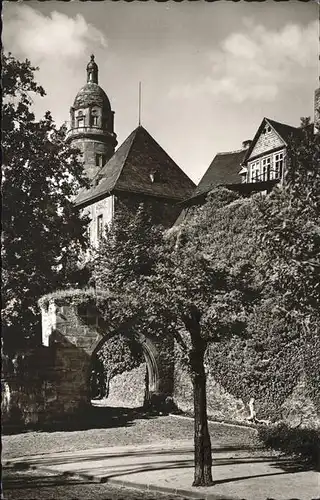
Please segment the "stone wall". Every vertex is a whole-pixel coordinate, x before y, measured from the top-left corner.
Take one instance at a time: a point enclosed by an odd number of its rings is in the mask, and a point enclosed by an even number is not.
[[[114,145],[109,142],[107,136],[106,141],[99,140],[96,138],[82,137],[72,139],[72,147],[77,148],[83,153],[82,160],[85,165],[85,169],[87,176],[91,179],[96,175],[103,165],[96,165],[96,154],[106,155],[105,156],[106,161],[108,161],[114,153]]]
[[[53,369],[54,361],[53,363],[54,352],[47,348],[43,347],[19,353],[12,362],[7,359],[2,364],[2,378],[1,382],[2,394],[1,405],[2,423],[4,427],[15,428],[28,427],[51,422],[51,418],[49,413],[52,402],[58,398],[55,389],[55,374]]]
[[[114,196],[110,195],[101,200],[90,205],[83,210],[83,214],[89,216],[91,221],[88,228],[90,233],[90,242],[94,247],[98,246],[99,239],[98,228],[98,217],[101,217],[103,229],[105,232],[105,227],[111,223],[113,218],[114,210]]]
[[[242,400],[236,398],[223,389],[223,387],[213,379],[213,377],[209,374],[207,378],[207,408],[208,416],[214,419],[230,421],[242,421],[249,415],[247,407]],[[194,408],[193,403],[193,390],[191,378],[185,367],[178,360],[175,365],[174,380],[174,388],[173,393],[174,401],[181,410],[192,413]]]
[[[250,415],[248,403],[239,398],[235,397],[229,393],[218,383],[214,379],[209,373],[207,377],[207,406],[208,416],[219,421],[233,421],[245,422]],[[298,425],[305,426],[319,427],[320,423],[320,416],[317,412],[315,405],[307,394],[306,381],[302,378],[291,394],[287,398],[281,406],[282,419],[290,425],[294,426]],[[175,402],[180,409],[193,414],[193,390],[190,376],[182,364],[178,360],[175,365],[174,384],[173,396]],[[259,405],[256,403],[257,419],[265,418],[268,420],[272,420],[276,417],[270,413],[265,415],[259,414]]]
[[[5,423],[13,425],[37,425],[61,423],[81,418],[90,406],[91,395],[90,386],[91,362],[93,353],[100,348],[104,341],[111,336],[112,332],[107,333],[106,325],[93,306],[82,308],[70,304],[61,299],[49,299],[47,303],[42,305],[43,347],[34,352],[24,353],[16,365],[6,369],[2,381],[3,398],[2,407]],[[148,389],[145,393],[146,403],[155,406],[162,405],[166,398],[172,395],[173,385],[173,340],[161,332],[146,335],[142,333],[136,333],[136,339],[140,343],[145,356],[148,373]]]
[[[142,363],[140,366],[115,376],[111,381],[109,394],[105,401],[105,406],[113,406],[135,408],[143,406],[145,402],[146,382],[146,372],[147,368],[146,363]]]

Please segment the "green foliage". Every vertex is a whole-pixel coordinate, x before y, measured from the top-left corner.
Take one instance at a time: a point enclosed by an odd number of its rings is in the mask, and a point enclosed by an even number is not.
[[[274,419],[281,417],[281,405],[290,394],[302,376],[306,375],[309,395],[320,409],[320,363],[320,301],[319,287],[320,263],[320,207],[319,136],[313,136],[308,125],[301,129],[301,135],[288,145],[286,184],[274,189],[270,195],[254,197],[247,201],[248,214],[244,218],[238,209],[232,210],[232,203],[225,208],[229,215],[220,220],[218,211],[215,223],[215,234],[220,235],[221,252],[213,245],[214,254],[223,259],[222,251],[229,260],[231,269],[237,262],[248,271],[245,277],[258,293],[246,320],[248,339],[233,339],[210,348],[208,358],[211,372],[226,389],[247,401],[252,397],[256,399],[258,415]],[[252,263],[246,262],[247,255]],[[225,219],[229,223],[224,227]]]
[[[103,390],[101,395],[108,397],[109,393],[110,381],[117,375],[137,367],[144,362],[144,358],[141,346],[135,339],[133,335],[116,334],[105,342],[96,354],[103,372],[101,377],[103,380]]]
[[[148,284],[152,286],[152,302],[151,307],[169,316],[176,326],[175,333],[177,341],[188,349],[192,343],[186,344],[186,338],[193,328],[201,328],[199,339],[206,346],[209,342],[219,341],[227,336],[243,333],[245,316],[244,297],[252,292],[243,279],[245,268],[238,264],[231,269],[228,265],[228,258],[221,248],[221,234],[215,230],[216,213],[220,210],[224,211],[225,206],[244,202],[235,194],[227,190],[223,189],[214,191],[205,206],[190,209],[183,222],[177,227],[169,231],[163,246],[154,275],[148,280]],[[229,222],[226,218],[223,223],[228,227]]]
[[[248,318],[247,327],[248,339],[233,339],[229,342],[224,342],[219,345],[209,348],[208,361],[210,372],[223,386],[226,390],[248,402],[252,396],[255,400],[258,418],[279,419],[282,413],[281,406],[294,389],[303,373],[303,366],[301,362],[303,355],[299,331],[294,323],[288,323],[281,310],[276,307],[274,301],[264,301],[260,304],[256,304]]]
[[[87,185],[83,172],[83,167],[78,158],[78,151],[71,149],[64,140],[65,128],[57,129],[49,112],[38,122],[32,111],[32,94],[44,96],[44,90],[34,81],[34,68],[28,60],[20,62],[10,54],[2,56],[2,65],[3,115],[2,119],[3,171],[2,187],[3,193],[3,232],[2,237],[3,293],[3,319],[5,348],[13,350],[32,342],[39,327],[39,313],[35,304],[40,296],[56,288],[80,282],[82,277],[76,273],[74,263],[79,252],[86,245],[85,230],[87,222],[73,208],[72,199],[81,187]]]
[[[117,212],[109,228],[106,228],[106,237],[101,241],[93,262],[93,278],[95,285],[95,304],[103,318],[107,334],[112,335],[102,346],[101,350],[97,354],[97,360],[94,369],[99,379],[104,371],[102,392],[108,393],[110,380],[116,375],[132,369],[140,365],[144,360],[140,344],[135,339],[136,332],[143,327],[144,333],[155,332],[160,329],[156,318],[148,316],[140,295],[139,290],[146,278],[153,272],[158,253],[158,247],[162,239],[162,228],[153,224],[152,214],[148,205],[142,204],[132,212],[128,211],[124,206]]]
[[[96,289],[92,287],[86,288],[72,288],[68,289],[56,290],[41,297],[38,301],[39,307],[43,307],[47,309],[49,304],[50,300],[54,300],[58,304],[71,304],[77,307],[84,307],[88,305],[95,305],[97,300],[97,293]],[[104,297],[107,300],[112,295],[107,291],[98,291],[99,295]]]
[[[130,329],[134,324],[136,329],[142,323],[147,330],[151,328],[151,324],[155,318],[149,317],[145,305],[141,300],[141,290],[148,277],[150,277],[154,271],[157,260],[162,239],[162,227],[153,225],[152,216],[147,206],[141,204],[136,211],[132,213],[122,208],[115,216],[110,228],[107,228],[106,237],[101,241],[93,263],[93,276],[98,297],[97,304],[106,322],[110,327],[110,331],[120,325],[127,325],[124,327]],[[114,299],[110,308],[101,296],[101,292],[107,290],[113,295]]]
[[[320,429],[292,428],[283,423],[278,423],[280,424],[269,426],[260,426],[258,429],[258,433],[259,437],[266,447],[274,449],[283,452],[288,455],[292,455],[301,459],[307,465],[315,468],[315,469],[320,471]]]
[[[259,206],[262,217],[262,231],[261,242],[263,254],[263,281],[266,295],[276,300],[288,325],[299,332],[299,354],[296,358],[296,366],[302,365],[307,377],[310,394],[320,410],[320,362],[320,279],[320,138],[318,134],[314,135],[307,120],[303,120],[300,135],[289,144],[287,155],[288,159],[285,186],[276,190]],[[290,334],[288,328],[288,340]]]

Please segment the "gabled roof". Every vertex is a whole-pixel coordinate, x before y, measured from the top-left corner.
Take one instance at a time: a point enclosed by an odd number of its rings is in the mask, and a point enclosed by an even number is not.
[[[264,117],[246,153],[245,157],[243,161],[244,162],[249,158],[252,151],[262,131],[266,124],[269,124],[279,136],[283,141],[286,146],[292,136],[294,137],[301,134],[301,128],[292,126],[279,122],[272,120],[268,118]]]
[[[301,132],[301,128],[299,127],[295,127],[272,120],[268,118],[265,118],[287,144],[291,137],[291,136],[295,136],[300,134]]]
[[[241,150],[228,152],[221,152],[216,155],[192,195],[192,197],[207,193],[219,185],[236,184],[242,181],[239,173],[241,164],[247,151],[245,148]]]
[[[190,196],[195,186],[191,180],[178,166],[143,127],[139,126],[133,131],[117,150],[111,158],[92,180],[91,187],[80,192],[75,201],[76,206],[86,205],[104,197],[114,191],[121,191],[141,194],[181,201]],[[154,182],[150,179],[154,174]]]

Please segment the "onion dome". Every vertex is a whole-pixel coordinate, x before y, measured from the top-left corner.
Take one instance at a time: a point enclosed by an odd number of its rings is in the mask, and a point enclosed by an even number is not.
[[[83,87],[81,88],[76,97],[74,101],[73,107],[75,110],[92,106],[98,106],[102,108],[106,112],[110,112],[111,110],[110,102],[106,94],[102,88],[98,85],[94,83],[88,83]]]
[[[83,87],[79,91],[75,98],[73,106],[74,110],[95,106],[98,106],[102,108],[104,112],[111,112],[110,102],[106,94],[102,88],[98,84],[98,67],[94,60],[93,54],[90,61],[87,66],[87,84]]]

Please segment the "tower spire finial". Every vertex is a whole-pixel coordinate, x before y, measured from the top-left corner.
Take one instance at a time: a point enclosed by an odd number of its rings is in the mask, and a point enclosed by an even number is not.
[[[139,83],[139,99],[138,104],[139,102],[138,107],[138,125],[141,126],[141,80]]]
[[[94,59],[94,55],[92,53],[91,58],[91,59],[87,66],[87,82],[90,83],[94,83],[98,84],[98,67]]]

